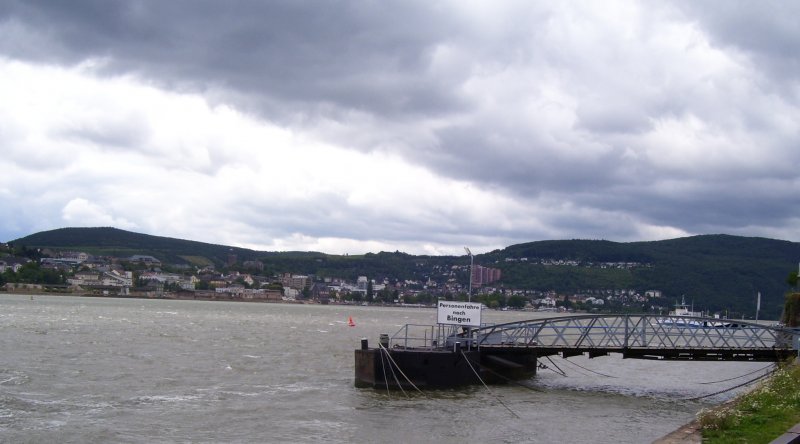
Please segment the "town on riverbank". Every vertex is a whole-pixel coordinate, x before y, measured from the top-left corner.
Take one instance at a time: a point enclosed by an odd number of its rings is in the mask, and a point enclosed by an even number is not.
[[[431,306],[437,300],[479,302],[492,309],[600,313],[638,313],[669,314],[684,297],[690,311],[732,319],[778,319],[783,309],[783,294],[787,291],[786,274],[800,255],[800,244],[778,240],[725,235],[703,235],[662,241],[622,243],[598,240],[563,240],[530,242],[474,255],[411,255],[399,251],[345,255],[316,252],[272,252],[136,233],[109,227],[74,227],[39,232],[0,245],[0,290],[109,296],[335,304]]]
[[[0,246],[5,255],[0,258],[0,290],[18,293],[33,292],[95,296],[234,301],[372,305],[433,306],[438,299],[480,302],[489,308],[509,310],[534,310],[558,312],[632,310],[653,303],[652,309],[664,309],[660,290],[611,289],[564,292],[509,288],[495,283],[502,277],[500,269],[478,265],[437,264],[421,278],[385,275],[375,278],[362,275],[351,281],[343,277],[319,276],[297,273],[290,270],[265,274],[263,262],[251,260],[241,261],[232,253],[222,268],[209,263],[201,265],[168,264],[150,255],[137,254],[125,257],[92,255],[83,251],[15,248],[6,244]],[[633,266],[629,264],[608,264],[608,266]]]

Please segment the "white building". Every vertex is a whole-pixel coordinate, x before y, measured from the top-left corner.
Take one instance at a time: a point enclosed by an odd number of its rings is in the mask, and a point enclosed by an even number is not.
[[[129,271],[121,273],[115,270],[108,272],[82,272],[76,273],[68,282],[72,285],[93,287],[91,286],[122,287],[131,287],[133,283],[133,274]]]

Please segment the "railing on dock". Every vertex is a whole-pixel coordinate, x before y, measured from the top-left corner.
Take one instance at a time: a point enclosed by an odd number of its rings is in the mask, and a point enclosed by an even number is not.
[[[393,347],[431,349],[444,349],[447,336],[456,333],[455,326],[445,325],[440,324],[434,325],[406,324],[393,335],[389,338],[390,342],[388,346]]]
[[[485,323],[479,328],[460,328],[454,325],[437,324],[435,325],[407,324],[402,327],[394,334],[389,338],[389,344],[383,344],[389,347],[415,348],[437,350],[452,349],[454,342],[460,342],[463,349],[467,350],[478,347],[479,331],[492,327],[496,324]]]
[[[622,348],[634,347],[655,348],[758,349],[771,348],[795,348],[799,332],[791,329],[767,326],[751,322],[698,317],[643,315],[579,315],[500,324],[477,331],[480,345],[503,345],[527,347]]]
[[[743,321],[698,317],[651,315],[576,315],[489,325],[483,325],[479,328],[472,328],[447,325],[426,325],[408,324],[403,327],[388,340],[392,347],[415,348],[437,350],[452,349],[457,341],[463,349],[486,347],[536,348],[542,351],[576,353],[597,351],[610,352],[624,352],[636,349],[642,357],[653,355],[683,357],[682,351],[691,351],[695,358],[708,356],[712,353],[722,353],[726,356],[733,356],[741,351],[749,354],[742,359],[750,359],[755,352],[765,356],[770,351],[797,351],[800,346],[800,330]],[[663,350],[670,350],[671,355]]]

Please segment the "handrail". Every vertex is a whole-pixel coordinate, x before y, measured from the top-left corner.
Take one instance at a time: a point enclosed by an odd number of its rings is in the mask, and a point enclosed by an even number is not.
[[[703,317],[638,314],[628,315],[576,315],[519,321],[483,326],[459,332],[457,326],[439,324],[435,325],[406,324],[390,338],[392,345],[408,348],[442,349],[449,346],[455,341],[465,341],[465,348],[485,346],[532,347],[551,347],[582,349],[615,349],[624,350],[630,348],[644,349],[741,350],[798,350],[800,338],[800,330],[775,326],[768,326],[753,322]]]

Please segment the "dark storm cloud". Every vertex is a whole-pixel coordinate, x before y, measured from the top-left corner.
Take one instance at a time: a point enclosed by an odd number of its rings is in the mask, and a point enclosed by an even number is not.
[[[721,3],[715,2],[683,2],[682,7],[703,24],[715,44],[725,47],[734,47],[756,58],[760,64],[770,71],[770,79],[779,81],[773,86],[783,86],[783,80],[797,81],[800,77],[800,52],[797,47],[800,40],[800,27],[797,23],[797,19],[800,14],[800,3],[775,0],[756,2],[734,0]]]
[[[711,183],[697,180],[673,190],[658,192],[642,187],[638,189],[634,187],[618,188],[612,193],[587,193],[575,199],[588,206],[637,215],[650,222],[682,227],[691,232],[704,233],[713,228],[719,231],[725,227],[766,226],[775,225],[779,226],[791,224],[798,211],[790,204],[797,187],[797,182],[774,181],[770,183],[737,182]]]
[[[784,2],[666,3],[555,4],[542,6],[510,3],[485,8],[479,3],[402,2],[206,1],[96,1],[7,1],[0,3],[0,54],[12,59],[71,66],[92,62],[91,74],[103,77],[130,76],[164,90],[200,94],[213,103],[233,106],[265,121],[318,138],[327,143],[363,153],[388,152],[449,180],[464,181],[533,209],[542,224],[525,225],[518,214],[507,215],[509,229],[496,228],[495,237],[523,241],[535,236],[606,237],[634,241],[663,228],[668,233],[701,233],[710,230],[794,235],[798,213],[791,194],[796,191],[800,110],[798,5]],[[298,231],[309,236],[401,240],[422,236],[448,238],[459,231],[490,238],[492,226],[441,222],[449,215],[445,210],[423,223],[417,214],[382,219],[379,211],[368,215],[381,224],[355,221],[337,210],[349,207],[348,196],[322,193],[313,204],[269,215],[277,237]],[[97,126],[82,123],[62,128],[65,139],[113,149],[147,151],[148,127],[126,117],[101,121]],[[194,163],[216,172],[237,158],[223,154],[225,143],[218,143]],[[255,227],[271,209],[256,206],[246,219]],[[316,214],[336,215],[320,226]]]
[[[338,107],[390,114],[418,113],[454,106],[454,100],[437,80],[425,74],[432,45],[448,34],[447,14],[437,14],[422,3],[402,2],[387,6],[381,3],[323,2],[313,3],[289,1],[279,2],[240,1],[234,2],[173,1],[161,2],[76,1],[72,2],[16,2],[6,8],[4,21],[12,30],[21,25],[19,39],[5,40],[3,51],[16,57],[75,64],[89,57],[106,58],[110,72],[136,73],[152,81],[178,88],[231,90],[236,95],[249,97],[261,111],[278,120],[289,109],[313,110],[319,103],[334,103]],[[385,14],[388,6],[393,14]]]

